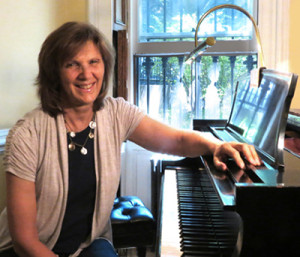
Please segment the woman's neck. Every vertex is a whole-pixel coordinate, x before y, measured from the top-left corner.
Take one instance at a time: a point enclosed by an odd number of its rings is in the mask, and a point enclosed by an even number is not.
[[[92,119],[93,119],[94,113],[92,108],[68,108],[64,109],[64,118],[67,130],[69,131],[78,132],[83,131],[89,124]]]

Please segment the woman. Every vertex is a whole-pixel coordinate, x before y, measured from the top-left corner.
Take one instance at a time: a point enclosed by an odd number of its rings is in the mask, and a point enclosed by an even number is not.
[[[228,156],[232,157],[240,167],[244,167],[240,152],[255,166],[261,163],[253,146],[236,143],[225,143],[207,140],[200,133],[177,130],[164,125],[146,116],[136,107],[121,99],[105,98],[114,63],[112,49],[100,33],[93,26],[83,23],[69,22],[52,32],[44,42],[39,55],[39,73],[37,79],[38,90],[41,101],[41,106],[27,114],[12,128],[7,138],[4,161],[7,180],[7,209],[0,215],[0,256],[100,256],[116,256],[111,240],[110,214],[119,183],[120,173],[120,150],[122,142],[128,139],[149,150],[183,156],[198,156],[204,154],[213,154],[216,167],[222,170],[226,170],[226,164],[222,161]]]

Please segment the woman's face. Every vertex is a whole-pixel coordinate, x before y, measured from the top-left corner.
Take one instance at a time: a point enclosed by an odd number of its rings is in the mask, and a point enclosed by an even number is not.
[[[92,41],[88,41],[82,46],[75,56],[71,59],[66,61],[62,66],[60,70],[61,83],[63,88],[62,99],[62,103],[63,107],[68,108],[72,108],[84,106],[93,107],[93,103],[99,94],[102,86],[103,79],[105,68],[102,57],[98,49]]]

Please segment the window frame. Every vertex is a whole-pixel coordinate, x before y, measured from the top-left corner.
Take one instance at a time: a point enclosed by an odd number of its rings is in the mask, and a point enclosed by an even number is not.
[[[135,15],[131,15],[132,23],[132,31],[135,31],[132,36],[133,38],[133,46],[135,54],[141,55],[142,54],[181,54],[185,54],[193,50],[195,46],[195,41],[162,42],[139,42],[138,36],[139,26],[139,21],[138,23],[139,15],[139,0],[135,0],[137,1],[132,1],[132,10]],[[240,53],[249,52],[253,53],[258,51],[256,46],[257,40],[255,36],[254,29],[253,31],[252,40],[217,40],[217,43],[211,48],[206,51],[207,54],[216,53],[222,54],[229,53]],[[254,0],[253,16],[254,20],[258,21],[258,0]],[[201,25],[200,28],[201,31]]]

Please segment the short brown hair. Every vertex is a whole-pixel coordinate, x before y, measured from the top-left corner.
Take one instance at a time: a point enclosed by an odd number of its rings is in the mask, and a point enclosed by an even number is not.
[[[62,67],[63,63],[74,56],[87,41],[92,41],[97,47],[104,61],[105,69],[103,81],[101,90],[97,98],[94,103],[94,111],[98,110],[102,107],[104,99],[108,91],[110,78],[112,74],[114,66],[114,50],[99,30],[92,25],[87,23],[77,22],[67,22],[51,33],[44,42],[40,51],[38,60],[39,68],[39,72],[36,80],[36,84],[38,87],[38,92],[43,110],[53,116],[55,116],[63,111],[60,106],[61,98],[61,89],[62,89],[59,69]]]

